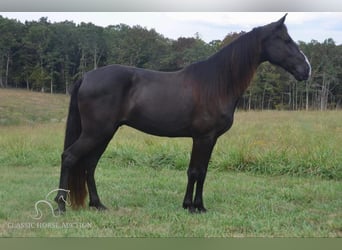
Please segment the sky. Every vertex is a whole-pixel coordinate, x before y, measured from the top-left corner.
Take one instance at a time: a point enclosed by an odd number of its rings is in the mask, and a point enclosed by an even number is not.
[[[197,32],[200,38],[207,42],[214,40],[222,40],[227,34],[231,32],[250,31],[252,28],[276,21],[282,17],[286,12],[0,12],[0,16],[18,20],[22,22],[34,20],[38,20],[41,17],[47,17],[50,22],[72,21],[78,24],[82,22],[90,22],[96,25],[105,27],[109,25],[114,25],[122,23],[132,26],[139,25],[148,29],[154,28],[157,32],[168,38],[175,39],[182,37],[193,37]],[[322,42],[328,38],[332,38],[338,46],[342,44],[342,12],[289,12],[285,22],[288,28],[289,33],[294,41],[300,41],[309,42],[313,39]]]

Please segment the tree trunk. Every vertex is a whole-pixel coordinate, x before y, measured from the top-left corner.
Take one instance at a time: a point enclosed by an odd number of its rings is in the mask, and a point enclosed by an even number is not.
[[[8,85],[8,78],[9,68],[10,58],[10,54],[8,51],[7,56],[6,68],[5,77],[5,86],[7,89]]]
[[[26,86],[27,90],[31,89],[29,87],[29,81],[27,77],[26,80]]]
[[[79,65],[78,72],[82,77],[84,74],[84,56],[85,58],[84,53],[84,49],[82,48],[80,48],[80,49],[81,52]]]
[[[3,60],[2,61],[3,57],[1,56],[0,56],[0,87],[3,88],[5,87],[3,82],[2,75],[2,69],[3,67],[2,68],[3,64],[2,66]]]
[[[288,95],[288,99],[287,108],[289,111],[291,108],[291,98],[292,100],[291,95],[291,91],[289,90],[290,92],[283,93],[287,95]]]
[[[53,78],[51,77],[53,77],[51,72],[50,85],[50,93],[53,94]]]
[[[65,94],[68,95],[68,89],[69,83],[68,85],[68,80],[66,77],[65,84]]]
[[[326,76],[324,72],[323,75],[323,80],[321,89],[320,98],[320,110],[322,111],[327,109],[327,105],[329,92],[329,82],[326,78]]]
[[[292,82],[292,110],[297,110],[297,93],[296,82]]]
[[[94,69],[97,69],[97,49],[95,46],[94,51]]]
[[[268,100],[267,109],[270,110],[271,109],[271,105],[272,97],[271,94]]]
[[[293,99],[294,97],[293,102],[293,110],[297,110],[297,87],[296,83],[293,83]]]
[[[306,81],[306,104],[305,102],[306,111],[309,111],[309,81]]]
[[[250,112],[251,108],[251,103],[252,95],[252,91],[249,91],[248,105],[248,109]]]
[[[265,95],[267,84],[266,82],[264,85],[263,93],[262,96],[261,109],[263,112],[264,107]]]

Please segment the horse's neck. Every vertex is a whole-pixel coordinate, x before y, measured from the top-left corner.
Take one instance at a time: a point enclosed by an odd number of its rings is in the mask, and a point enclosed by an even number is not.
[[[213,56],[212,60],[217,60],[218,75],[221,77],[222,84],[226,84],[227,88],[227,95],[241,96],[249,86],[252,79],[257,68],[260,64],[261,48],[260,42],[256,33],[258,31],[254,30],[250,32],[245,34],[238,38],[229,45],[224,48],[215,55]]]

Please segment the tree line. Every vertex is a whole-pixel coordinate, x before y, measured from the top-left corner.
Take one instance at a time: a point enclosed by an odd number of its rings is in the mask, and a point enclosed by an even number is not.
[[[100,27],[90,23],[82,23],[78,25],[70,21],[51,23],[45,16],[36,21],[27,21],[23,23],[13,19],[8,19],[0,16],[0,88],[24,88],[34,91],[57,93],[67,93],[68,86],[87,71],[109,64],[121,64],[156,70],[169,71],[177,70],[191,63],[205,59],[245,32],[227,34],[223,40],[214,40],[208,43],[204,42],[196,32],[193,37],[181,37],[175,40],[164,37],[153,29],[149,29],[137,25],[132,27],[125,24],[112,25],[105,27]],[[298,43],[302,51],[307,55],[312,67],[312,76],[308,81],[298,82],[289,74],[283,70],[268,63],[264,63],[260,66],[252,83],[240,101],[239,108],[248,110],[252,109],[309,110],[317,110],[336,109],[340,108],[342,99],[342,45],[336,45],[332,38],[328,38],[323,43],[313,40],[308,43],[300,41]]]

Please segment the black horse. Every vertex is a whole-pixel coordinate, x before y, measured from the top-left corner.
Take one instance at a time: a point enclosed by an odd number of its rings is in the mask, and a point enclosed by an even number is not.
[[[308,79],[311,69],[309,62],[289,35],[284,24],[286,15],[279,21],[257,28],[241,36],[234,41],[206,60],[195,63],[175,72],[160,72],[119,65],[112,65],[96,69],[85,74],[83,78],[75,83],[71,96],[61,168],[59,189],[70,190],[70,198],[72,206],[76,208],[82,206],[89,190],[89,206],[101,210],[106,208],[101,202],[97,193],[94,177],[95,168],[100,158],[114,134],[121,125],[126,125],[147,133],[159,136],[176,137],[192,137],[193,143],[190,164],[187,172],[188,180],[183,206],[191,212],[205,212],[202,195],[208,165],[211,154],[218,137],[228,130],[232,126],[234,112],[239,99],[248,86],[258,66],[263,62],[268,61],[283,68],[293,75],[298,80],[304,80]],[[60,190],[55,199],[58,204],[59,211],[64,212],[67,192]],[[196,183],[196,188],[194,198],[193,195]]]

